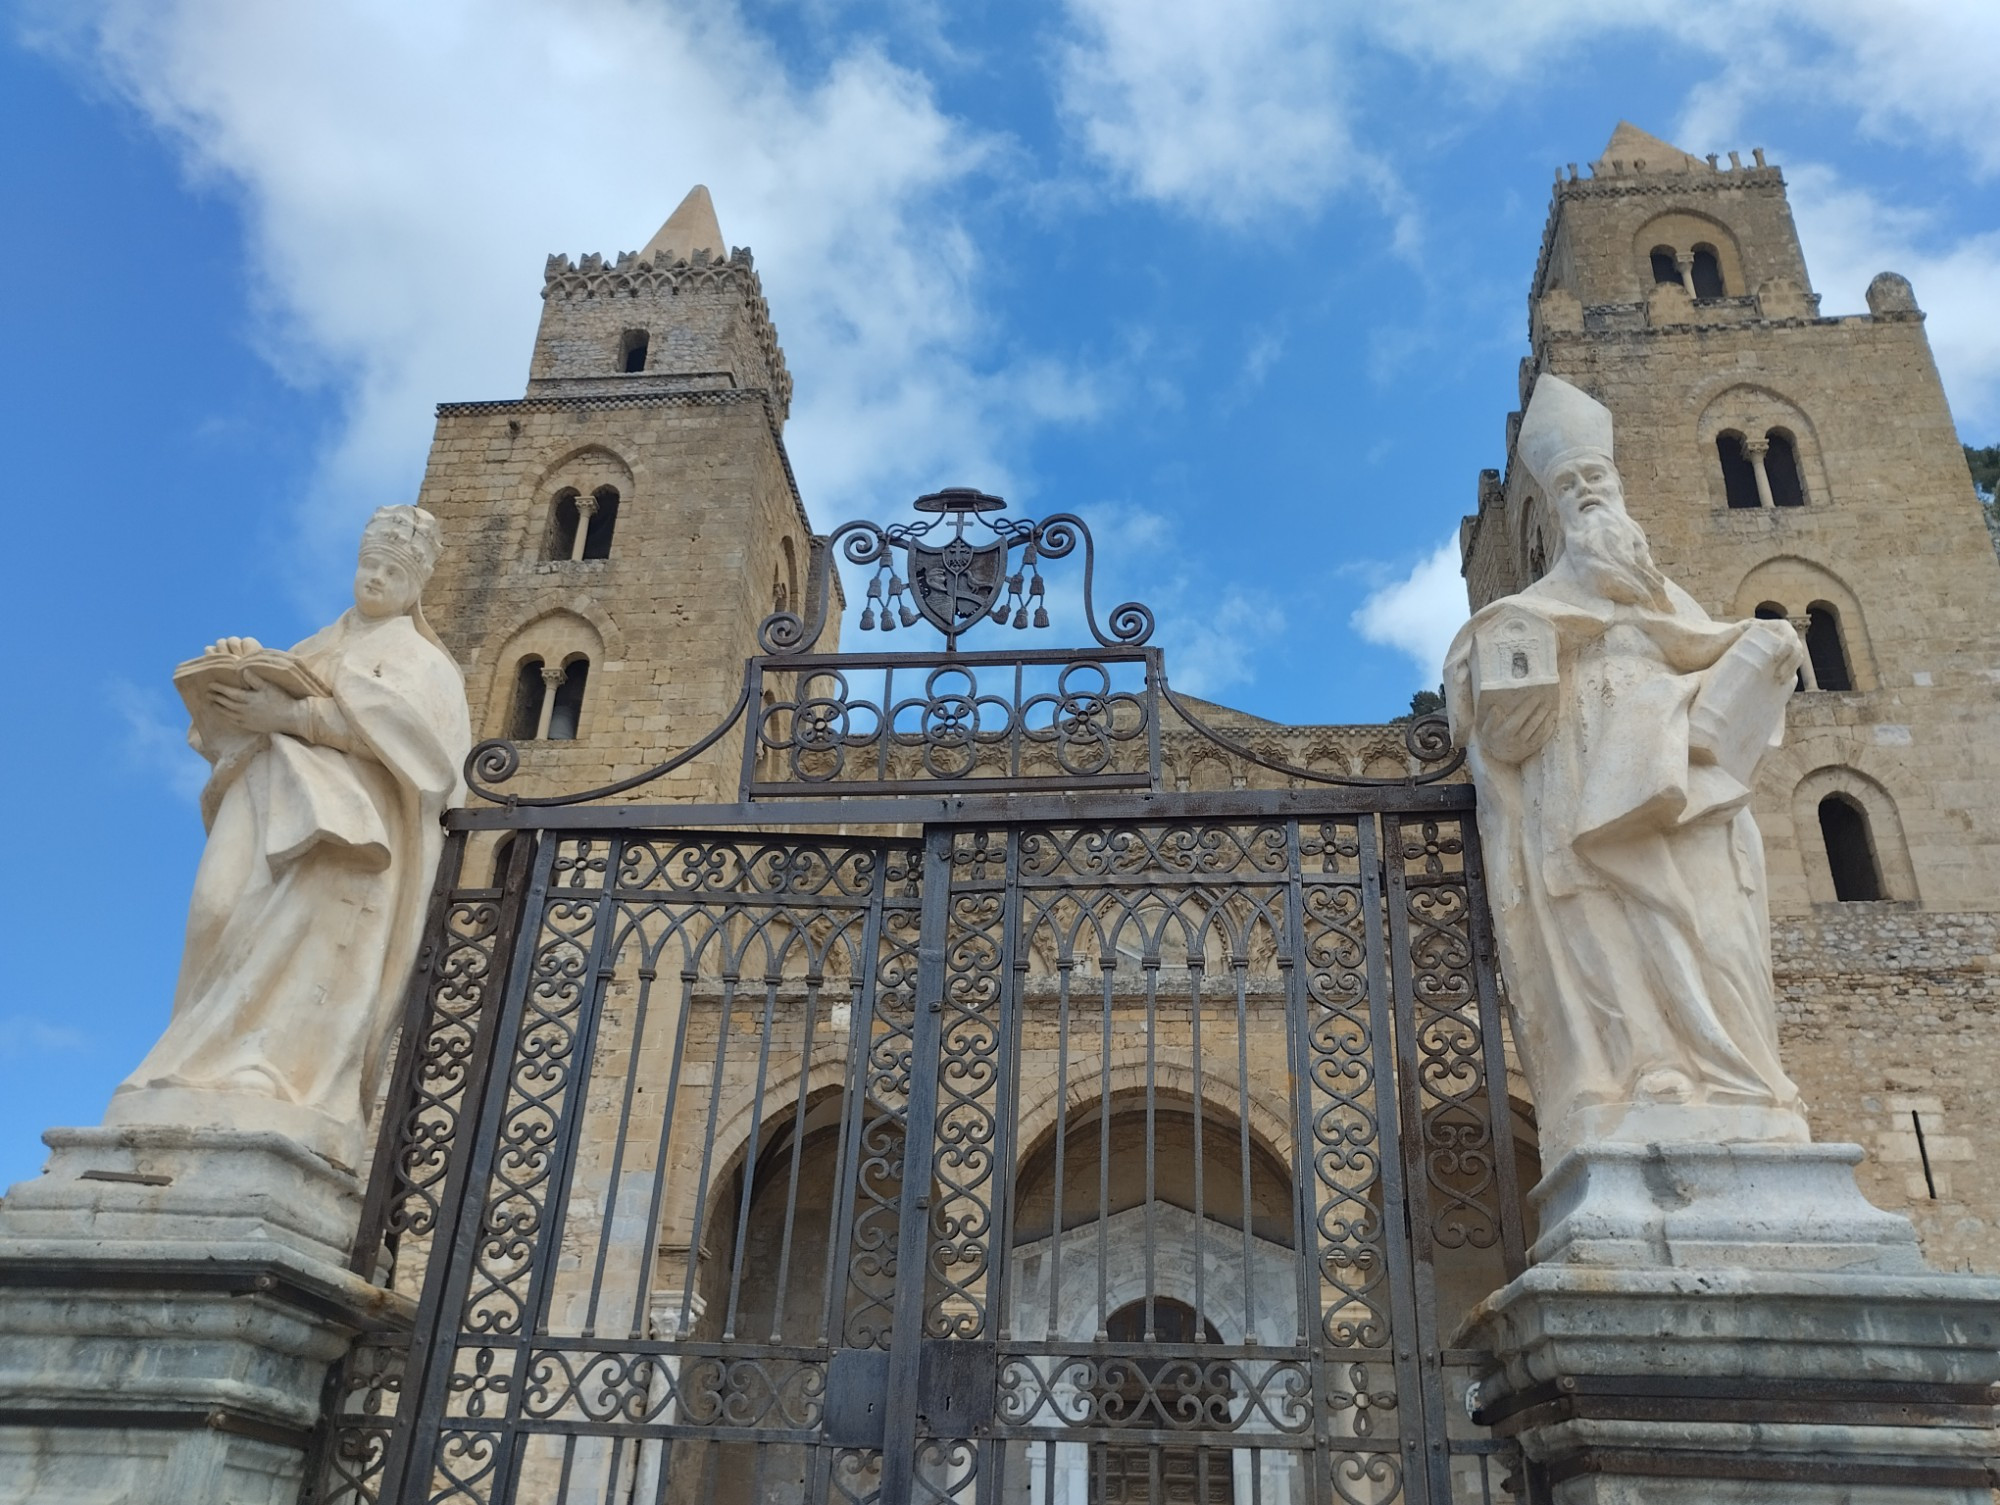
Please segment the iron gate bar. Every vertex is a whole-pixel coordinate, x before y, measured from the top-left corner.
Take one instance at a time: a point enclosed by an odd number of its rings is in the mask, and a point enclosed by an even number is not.
[[[1413,1392],[1428,1423],[1420,1431],[1428,1444],[1421,1459],[1411,1458],[1412,1472],[1421,1467],[1431,1498],[1442,1503],[1450,1499],[1449,1462],[1445,1454],[1442,1428],[1446,1414],[1436,1321],[1437,1299],[1433,1213],[1429,1192],[1427,1142],[1420,1075],[1422,1067],[1414,991],[1409,909],[1412,899],[1405,868],[1407,857],[1399,815],[1383,815],[1382,828],[1396,1061],[1393,1073],[1398,1109],[1395,1116],[1408,1135],[1403,1144],[1405,1222],[1414,1276],[1414,1324],[1398,1342],[1399,1352],[1408,1349],[1414,1337],[1418,1383]]]
[[[1384,935],[1384,907],[1394,919],[1393,900],[1387,900],[1385,879],[1394,874],[1397,857],[1374,819],[1357,821],[1357,846],[1367,950],[1372,1062],[1375,1075],[1385,1248],[1394,1271],[1414,1268],[1411,1228],[1409,1156],[1402,1140],[1413,1127],[1402,1112],[1395,1046],[1400,1034],[1393,982],[1398,961]],[[1447,1505],[1450,1500],[1448,1466],[1434,1468],[1417,1450],[1433,1426],[1444,1426],[1443,1406],[1428,1403],[1420,1360],[1419,1293],[1408,1280],[1389,1279],[1392,1370],[1396,1374],[1402,1487],[1407,1505]],[[1393,818],[1384,817],[1379,826],[1389,827]],[[1423,1293],[1434,1303],[1434,1289]]]
[[[413,1044],[424,1034],[434,972],[445,956],[445,919],[460,878],[468,838],[462,833],[451,833],[444,842],[427,909],[420,950],[405,996],[400,1025],[404,1048],[398,1049],[370,1167],[391,1167],[387,1174],[376,1174],[371,1168],[348,1268],[365,1279],[372,1278],[379,1264],[394,1190],[403,1184],[403,1169],[399,1162],[405,1124],[395,1107],[413,1101],[421,1053]]]
[[[497,1081],[498,1042],[514,1038],[523,1012],[557,840],[545,839],[533,844],[531,871],[516,904],[502,914],[515,925],[510,946],[494,954],[506,957],[504,975],[497,981],[502,1003],[486,1032],[489,1069],[482,1073],[476,1116],[462,1111],[454,1151],[454,1196],[442,1206],[433,1246],[443,1254],[428,1264],[419,1309],[431,1319],[419,1322],[405,1369],[404,1392],[412,1422],[398,1427],[382,1469],[386,1502],[425,1501],[444,1439],[447,1389],[460,1337],[460,1318],[470,1281],[470,1269],[486,1199],[480,1189],[487,1185],[498,1144],[499,1120],[507,1098],[504,1081]],[[529,859],[528,842],[517,842],[510,856],[509,878]],[[437,1427],[429,1432],[416,1423],[434,1420]],[[468,1116],[475,1128],[466,1134]]]
[[[949,914],[952,832],[927,829],[923,843],[922,914],[918,955],[918,974],[904,1148],[895,1309],[890,1355],[880,1493],[881,1505],[909,1505],[916,1461],[915,1440],[927,1269],[928,1224],[945,968],[945,932]]]
[[[555,829],[574,834],[636,829],[658,832],[721,826],[749,833],[814,835],[803,828],[826,827],[829,837],[860,826],[887,827],[1095,823],[1309,819],[1367,812],[1472,812],[1475,797],[1470,783],[1442,783],[1426,785],[1332,786],[1280,790],[1144,791],[1069,796],[1056,794],[965,794],[706,804],[609,805],[553,809],[530,805],[451,810],[445,816],[448,830]]]
[[[1483,854],[1477,821],[1469,811],[1460,823],[1468,901],[1468,925],[1473,953],[1471,967],[1476,991],[1480,1037],[1491,1051],[1486,1082],[1490,1131],[1493,1135],[1504,1276],[1510,1282],[1527,1268],[1523,1207],[1525,1202],[1516,1167],[1513,1114],[1504,1052],[1502,1014],[1497,985],[1497,951],[1486,893]]]

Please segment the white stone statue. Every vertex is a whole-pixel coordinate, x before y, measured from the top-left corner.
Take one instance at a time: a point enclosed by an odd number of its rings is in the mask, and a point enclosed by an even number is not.
[[[1782,736],[1785,706],[1804,650],[1786,621],[1716,622],[1654,565],[1644,532],[1626,514],[1608,409],[1557,376],[1540,376],[1517,439],[1517,454],[1539,483],[1561,528],[1561,555],[1542,580],[1481,610],[1458,634],[1446,658],[1446,696],[1454,733],[1469,750],[1504,976],[1524,1068],[1536,1098],[1544,1166],[1581,1144],[1622,1141],[1807,1142],[1797,1091],[1778,1061],[1763,844],[1748,805],[1758,761]]]
[[[285,655],[249,639],[224,638],[174,676],[194,718],[193,744],[214,765],[201,802],[209,839],[197,871],[171,1024],[113,1097],[107,1124],[168,1124],[280,1130],[340,1165],[358,1165],[366,1120],[420,936],[443,837],[440,815],[463,797],[461,770],[472,739],[460,670],[423,617],[419,597],[440,549],[436,520],[424,510],[401,505],[379,509],[363,530],[352,609]]]

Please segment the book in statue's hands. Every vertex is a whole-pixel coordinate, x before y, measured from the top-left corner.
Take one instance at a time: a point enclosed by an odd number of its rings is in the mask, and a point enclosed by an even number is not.
[[[331,696],[331,688],[300,659],[288,651],[260,647],[246,653],[207,653],[178,665],[172,679],[187,708],[205,751],[218,755],[229,740],[241,738],[243,734],[218,722],[210,692],[217,686],[252,688],[258,680],[296,699]]]
[[[1703,684],[1689,711],[1690,750],[1693,761],[1716,764],[1746,787],[1752,784],[1763,753],[1780,742],[1785,713],[1802,653],[1796,633],[1788,624],[1758,621],[1743,634],[1704,675]]]

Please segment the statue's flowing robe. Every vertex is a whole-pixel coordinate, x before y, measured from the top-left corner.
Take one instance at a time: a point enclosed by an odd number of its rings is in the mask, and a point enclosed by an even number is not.
[[[201,802],[209,838],[198,868],[171,1023],[119,1095],[161,1088],[271,1097],[341,1128],[342,1150],[354,1151],[421,937],[428,893],[442,848],[441,813],[463,797],[461,770],[471,739],[463,684],[451,659],[408,615],[372,621],[352,610],[291,650],[325,681],[347,725],[350,747],[318,746],[284,734],[238,738],[232,747],[200,749],[215,763]]]
[[[1679,1072],[1697,1103],[1797,1111],[1797,1092],[1778,1062],[1763,848],[1743,782],[1690,750],[1690,710],[1710,671],[1746,633],[1774,630],[1764,622],[1718,623],[1669,582],[1669,611],[1612,602],[1590,588],[1565,562],[1529,589],[1484,608],[1459,632],[1446,659],[1446,704],[1480,790],[1478,813],[1501,956],[1524,1065],[1537,1093],[1545,1156],[1574,1142],[1578,1110],[1645,1100],[1644,1082]],[[1555,728],[1544,745],[1515,764],[1480,747],[1470,668],[1481,626],[1510,606],[1539,617],[1555,630],[1560,672]],[[1790,686],[1780,680],[1771,686],[1774,722]]]

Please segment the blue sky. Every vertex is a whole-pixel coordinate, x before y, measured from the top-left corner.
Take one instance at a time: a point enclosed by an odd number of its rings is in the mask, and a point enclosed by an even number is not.
[[[43,1126],[91,1122],[166,1018],[200,829],[170,668],[225,632],[290,642],[339,610],[359,519],[416,493],[435,401],[519,395],[546,253],[638,249],[693,181],[710,185],[727,239],[754,248],[799,391],[787,440],[816,521],[890,514],[921,489],[973,483],[1034,512],[1081,510],[1112,545],[1111,589],[1155,604],[1177,684],[1283,720],[1379,720],[1426,683],[1463,599],[1446,543],[1500,447],[1525,341],[1525,296],[1556,165],[1593,158],[1621,116],[1698,153],[1763,146],[1786,171],[1825,312],[1857,312],[1873,272],[1898,269],[1914,281],[1965,438],[2000,440],[2000,14],[1989,0],[1408,0],[1044,0],[1040,3],[661,0],[30,0],[0,12],[0,168],[17,268],[0,316],[0,406],[20,561],[6,627],[24,654],[5,756],[15,832],[5,879],[17,934],[0,999],[0,1185],[35,1171]]]

